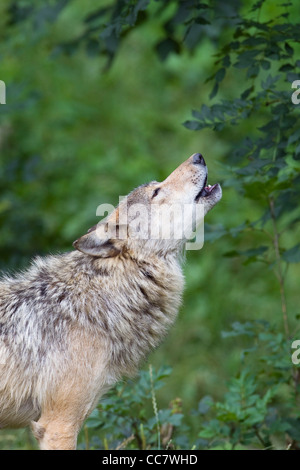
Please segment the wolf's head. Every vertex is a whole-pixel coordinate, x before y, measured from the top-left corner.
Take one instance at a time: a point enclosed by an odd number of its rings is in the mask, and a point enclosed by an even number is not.
[[[162,253],[175,252],[180,250],[185,242],[193,236],[196,228],[202,223],[204,216],[222,198],[222,191],[219,184],[207,185],[207,167],[202,154],[195,153],[170,174],[163,182],[159,183],[155,181],[142,185],[132,191],[129,195],[122,199],[118,207],[107,217],[98,224],[90,229],[87,234],[75,241],[73,245],[79,250],[86,254],[104,258],[116,256],[125,252],[136,252],[142,250],[145,254],[149,251]]]

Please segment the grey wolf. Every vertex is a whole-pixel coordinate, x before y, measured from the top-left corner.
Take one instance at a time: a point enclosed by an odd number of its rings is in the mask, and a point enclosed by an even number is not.
[[[202,155],[197,153],[191,156],[162,182],[152,181],[133,190],[126,198],[128,221],[120,223],[125,200],[107,217],[74,242],[75,250],[64,254],[35,259],[29,269],[13,277],[5,276],[0,280],[0,427],[22,427],[30,425],[41,449],[75,449],[80,428],[103,394],[123,376],[132,376],[148,353],[160,343],[175,320],[180,305],[184,282],[181,266],[183,246],[187,239],[169,236],[152,238],[142,236],[144,225],[155,224],[165,225],[163,218],[155,217],[153,222],[145,216],[155,204],[156,209],[165,204],[202,205],[204,215],[222,198],[220,185],[207,186],[207,168]],[[131,210],[135,203],[146,210],[136,226],[136,214]],[[178,225],[175,213],[172,221]]]

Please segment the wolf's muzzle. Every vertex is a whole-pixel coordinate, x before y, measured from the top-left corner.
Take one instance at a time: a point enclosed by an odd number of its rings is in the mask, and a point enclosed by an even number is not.
[[[199,165],[199,164],[205,166],[206,166],[205,160],[204,159],[202,155],[203,154],[197,153],[195,153],[192,160],[194,164]]]

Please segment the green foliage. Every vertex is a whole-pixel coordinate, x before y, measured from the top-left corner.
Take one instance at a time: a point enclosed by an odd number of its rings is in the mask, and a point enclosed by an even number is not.
[[[258,10],[257,20],[237,15],[237,26],[230,39],[217,54],[217,64],[223,65],[210,79],[215,78],[215,83],[210,98],[215,97],[228,69],[232,74],[235,68],[243,72],[244,85],[239,98],[224,100],[211,106],[202,105],[201,111],[193,111],[194,120],[185,122],[186,127],[193,130],[201,130],[207,127],[219,132],[254,118],[260,124],[241,140],[236,151],[232,153],[230,169],[234,175],[229,184],[234,185],[240,195],[248,198],[260,207],[261,213],[256,220],[244,221],[234,235],[248,231],[253,233],[250,248],[227,252],[225,256],[246,258],[245,264],[258,261],[266,263],[275,273],[278,279],[281,298],[282,325],[271,326],[265,322],[240,324],[235,322],[231,336],[247,335],[257,341],[247,350],[243,351],[243,368],[238,377],[230,380],[227,393],[222,402],[212,403],[210,407],[213,417],[201,430],[199,436],[208,439],[210,448],[234,448],[238,445],[271,448],[275,445],[276,435],[286,433],[290,448],[299,446],[293,424],[298,423],[299,391],[299,371],[294,369],[290,352],[291,336],[285,291],[285,277],[288,264],[299,262],[299,244],[289,249],[281,243],[283,236],[299,220],[298,205],[300,190],[298,131],[299,108],[291,103],[291,82],[298,78],[300,62],[296,60],[294,46],[298,47],[297,32],[300,25],[288,20],[291,3],[282,5],[282,10],[276,18],[260,21],[259,17],[264,1],[253,5],[251,13]],[[255,231],[261,231],[265,236],[263,245],[257,245]],[[250,357],[248,367],[245,362],[245,355]],[[226,232],[232,235],[232,228]]]
[[[171,374],[171,368],[162,367],[156,373],[150,364],[148,371],[141,371],[137,380],[118,384],[101,402],[88,419],[82,437],[85,441],[80,447],[92,449],[146,449],[176,448],[186,444],[187,440],[185,434],[186,428],[182,423],[181,400],[174,398],[167,409],[157,409],[156,392],[163,386],[163,380]],[[90,431],[93,431],[93,439],[89,440]]]
[[[83,33],[60,46],[62,50],[72,53],[80,46],[84,47],[89,55],[104,55],[107,59],[107,65],[109,66],[119,51],[121,43],[132,30],[145,24],[153,19],[161,21],[163,30],[162,37],[158,39],[154,45],[155,50],[162,61],[166,60],[170,54],[182,52],[182,42],[190,50],[194,50],[201,40],[201,26],[210,24],[210,12],[214,9],[209,4],[187,0],[183,1],[175,0],[166,0],[154,2],[149,0],[117,0],[109,3],[104,7],[97,8],[86,16],[84,20],[85,26]]]
[[[160,409],[156,394],[163,384],[163,379],[168,379],[172,370],[163,366],[156,373],[150,364],[148,371],[142,370],[136,380],[118,384],[102,401],[87,421],[81,435],[79,448],[86,449],[192,449],[222,449],[227,450],[252,448],[257,449],[298,449],[300,445],[299,378],[299,367],[292,364],[290,343],[278,329],[266,321],[256,321],[243,323],[235,322],[232,326],[232,330],[222,333],[223,338],[240,337],[247,346],[241,353],[241,369],[237,376],[230,379],[227,385],[227,390],[222,401],[217,401],[206,395],[200,401],[196,410],[186,411],[184,404],[180,398],[172,398],[168,408]],[[197,424],[192,431],[190,424],[191,415]]]
[[[229,381],[228,390],[222,402],[215,402],[211,399],[205,398],[200,402],[199,410],[203,401],[208,404],[203,413],[208,419],[210,415],[214,416],[203,423],[199,436],[207,441],[201,444],[208,448],[229,449],[253,447],[266,449],[279,448],[299,448],[298,426],[299,414],[299,368],[293,365],[291,357],[290,341],[286,340],[278,328],[264,321],[242,323],[235,322],[230,332],[224,332],[223,337],[237,337],[241,336],[251,341],[250,347],[242,351],[241,358],[241,371],[239,375]]]

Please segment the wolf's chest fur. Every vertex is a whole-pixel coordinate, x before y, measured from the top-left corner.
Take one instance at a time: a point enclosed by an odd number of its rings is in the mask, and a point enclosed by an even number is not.
[[[92,259],[79,253],[73,253],[74,265],[80,264],[80,271],[74,268],[75,275],[69,279],[69,285],[62,306],[66,308],[66,313],[74,316],[74,320],[86,328],[91,327],[91,332],[102,338],[106,345],[108,367],[116,370],[116,375],[129,374],[136,368],[147,353],[159,344],[176,318],[181,301],[184,281],[180,265],[175,257],[161,259],[155,257],[145,260],[135,260],[129,256],[123,255],[117,259]],[[62,291],[59,296],[65,296]]]
[[[125,259],[122,266],[118,265],[117,271],[112,271],[110,279],[107,279],[107,287],[105,278],[101,280],[102,288],[99,294],[97,322],[106,333],[111,356],[111,364],[123,369],[122,373],[130,372],[131,367],[135,368],[147,353],[158,345],[174,322],[180,306],[184,282],[179,262],[172,258],[162,260],[156,259],[138,262],[133,260]],[[110,287],[116,285],[116,289]]]
[[[16,355],[22,343],[18,341],[18,334],[26,327],[29,337],[35,337],[35,344],[22,351],[23,360],[39,364],[47,362],[47,356],[54,349],[58,350],[64,347],[68,338],[70,325],[75,329],[84,329],[87,334],[105,344],[107,365],[109,369],[118,369],[117,376],[130,373],[150,350],[158,345],[175,319],[180,305],[184,282],[179,262],[172,257],[160,260],[156,257],[146,260],[134,260],[128,256],[110,259],[92,258],[76,251],[65,255],[37,259],[25,276],[15,279],[5,297],[8,311],[16,310],[8,319],[4,316],[6,330],[13,329],[13,335],[17,340],[10,346]]]

